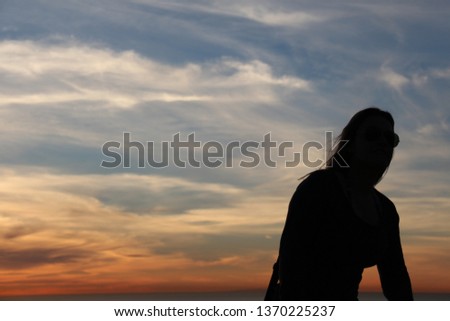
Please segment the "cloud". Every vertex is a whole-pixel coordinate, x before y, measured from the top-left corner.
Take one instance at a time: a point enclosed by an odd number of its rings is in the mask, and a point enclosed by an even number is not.
[[[72,185],[67,184],[62,188],[70,192],[96,198],[105,205],[115,207],[126,212],[148,215],[179,215],[197,209],[210,209],[226,207],[239,202],[245,195],[243,190],[226,184],[198,183],[178,178],[154,175],[149,176],[124,174],[111,175],[93,175],[79,181],[74,181]]]
[[[27,41],[5,41],[0,44],[0,69],[5,76],[0,83],[3,89],[0,95],[4,108],[2,112],[7,124],[3,129],[4,137],[20,134],[35,138],[57,136],[83,144],[100,144],[100,137],[110,134],[116,135],[132,127],[134,133],[150,129],[159,135],[165,132],[170,136],[186,127],[202,127],[208,122],[208,126],[215,126],[214,130],[236,132],[236,126],[245,131],[249,123],[239,123],[234,116],[237,112],[246,117],[259,117],[262,122],[261,112],[255,113],[256,106],[279,106],[286,99],[300,92],[310,93],[314,85],[303,79],[289,75],[277,75],[268,64],[258,60],[244,61],[228,58],[196,64],[190,63],[180,66],[163,64],[131,51],[119,52],[74,42],[55,44]],[[146,109],[149,119],[135,118],[134,113],[140,114]],[[30,123],[27,127],[12,125],[19,120]],[[36,113],[47,116],[37,123],[39,117]],[[206,119],[221,119],[215,124]],[[163,128],[165,122],[173,128]]]
[[[263,234],[257,234],[223,233],[219,234],[181,235],[175,238],[169,237],[164,238],[160,245],[154,248],[155,252],[160,254],[179,253],[195,261],[208,262],[212,262],[220,260],[223,258],[229,258],[235,256],[252,256],[253,253],[268,251],[266,252],[275,251],[274,241]],[[243,243],[246,247],[241,247]]]
[[[40,230],[37,226],[29,224],[17,225],[15,225],[8,228],[6,228],[5,224],[2,224],[2,225],[4,229],[3,233],[1,234],[0,235],[4,240],[12,240],[14,239],[23,237],[40,231]]]
[[[163,2],[150,0],[132,0],[132,2],[150,6],[154,6],[171,10],[181,13],[184,12],[195,12],[212,15],[234,17],[245,18],[263,24],[271,26],[302,27],[309,26],[315,23],[322,22],[328,17],[325,15],[320,15],[305,11],[292,10],[291,6],[278,3],[275,7],[271,2],[265,1],[252,1],[244,3],[236,1],[229,1],[225,4],[221,1],[209,1],[208,3],[196,1],[190,2],[188,6],[185,3],[178,1]]]
[[[380,80],[384,82],[395,90],[397,91],[401,91],[403,87],[409,84],[410,80],[406,77],[402,75],[387,67],[382,67],[380,71],[380,75],[379,76]]]
[[[110,107],[129,108],[139,103],[155,101],[171,102],[182,101],[230,101],[247,101],[251,92],[267,93],[263,95],[251,95],[253,101],[263,99],[275,100],[274,86],[304,90],[311,90],[311,85],[305,80],[291,76],[277,76],[272,73],[271,67],[260,61],[243,62],[228,58],[202,64],[188,64],[180,67],[161,64],[139,55],[132,51],[121,52],[117,53],[107,49],[91,47],[77,43],[54,45],[25,41],[21,42],[7,41],[0,44],[1,71],[8,76],[8,82],[4,82],[9,91],[1,95],[3,104],[59,104],[79,101],[107,103]]]
[[[2,63],[0,69],[11,78],[16,80],[15,84],[21,87],[13,89],[13,84],[9,80],[10,93],[1,95],[5,104],[58,104],[81,101],[86,103],[91,102],[105,102],[110,106],[122,108],[131,107],[139,102],[157,100],[169,102],[178,100],[182,101],[201,100],[205,98],[188,95],[184,95],[179,92],[186,88],[187,84],[181,85],[182,78],[194,77],[196,67],[188,66],[184,69],[178,70],[148,61],[132,52],[115,53],[107,50],[92,48],[78,44],[65,45],[49,47],[43,44],[28,42],[3,42],[0,47],[0,55]],[[128,78],[130,82],[123,81]]]
[[[311,25],[315,23],[323,22],[325,20],[323,16],[314,15],[310,13],[302,12],[293,12],[273,10],[273,8],[255,8],[253,5],[248,7],[241,7],[236,10],[243,16],[250,19],[264,24],[276,26],[303,27],[307,25]]]
[[[39,247],[37,248],[33,248],[17,250],[5,249],[0,249],[0,268],[11,270],[33,268],[43,265],[50,264],[72,264],[88,258],[89,256],[85,250],[78,249],[73,249],[43,248]]]
[[[437,78],[441,78],[448,79],[450,78],[450,68],[446,69],[442,69],[440,70],[438,69],[432,70],[431,75]]]
[[[61,194],[60,198],[71,197],[94,199],[102,204],[124,212],[153,215],[176,214],[183,214],[191,210],[200,209],[222,208],[236,204],[245,197],[245,191],[227,184],[213,183],[197,183],[185,179],[158,175],[140,175],[127,173],[104,175],[75,175],[56,173],[46,173],[32,172],[27,174],[26,178],[17,173],[13,175],[3,173],[5,185],[9,188],[21,190],[20,199],[24,200],[37,190],[56,195]],[[6,235],[12,236],[33,231],[28,227],[19,227],[13,227]],[[13,196],[5,191],[4,200],[10,200],[5,195]]]

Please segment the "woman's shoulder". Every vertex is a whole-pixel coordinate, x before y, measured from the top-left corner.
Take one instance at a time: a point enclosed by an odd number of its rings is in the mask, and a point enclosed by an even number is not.
[[[383,212],[387,214],[389,218],[395,222],[399,222],[399,216],[395,205],[391,199],[381,192],[377,190],[375,190],[382,207],[383,207],[384,211]]]
[[[319,169],[314,171],[310,173],[310,177],[316,176],[317,177],[326,177],[332,175],[334,170],[333,168],[321,168]]]
[[[332,169],[320,169],[312,172],[306,175],[306,178],[300,183],[321,183],[326,182],[331,180],[335,180],[336,174],[332,171],[335,171]]]
[[[384,203],[384,205],[387,205],[392,208],[395,209],[395,205],[391,199],[381,192],[379,190],[375,189],[376,194],[378,197],[380,201]]]
[[[331,169],[319,169],[308,174],[298,185],[297,190],[302,189],[311,189],[315,190],[318,189],[322,190],[327,187],[330,187],[336,180],[336,176]]]

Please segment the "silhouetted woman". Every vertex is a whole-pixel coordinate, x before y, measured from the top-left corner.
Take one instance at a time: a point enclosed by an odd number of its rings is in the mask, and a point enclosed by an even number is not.
[[[354,115],[339,137],[340,141],[331,158],[327,161],[326,168],[313,172],[300,183],[291,200],[280,244],[278,260],[274,267],[274,273],[265,300],[358,300],[358,288],[365,268],[377,265],[383,292],[388,300],[413,300],[411,284],[403,256],[399,233],[399,216],[393,203],[384,195],[375,189],[375,185],[381,180],[391,161],[394,149],[398,144],[399,138],[394,132],[394,121],[390,113],[374,107],[362,110]]]

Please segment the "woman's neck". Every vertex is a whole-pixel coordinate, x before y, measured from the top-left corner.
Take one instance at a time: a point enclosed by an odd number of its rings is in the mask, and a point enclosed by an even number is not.
[[[371,168],[359,166],[352,166],[345,172],[345,178],[349,187],[356,190],[363,191],[368,191],[372,189],[378,182],[382,174],[383,173],[379,170]]]

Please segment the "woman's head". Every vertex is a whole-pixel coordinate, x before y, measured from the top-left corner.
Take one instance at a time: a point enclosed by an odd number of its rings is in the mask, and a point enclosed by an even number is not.
[[[357,112],[350,120],[338,137],[338,143],[330,158],[327,160],[326,167],[341,168],[356,166],[362,167],[379,172],[381,177],[388,167],[391,161],[393,154],[393,148],[397,146],[399,141],[398,135],[394,133],[394,119],[390,113],[375,107],[370,107]]]

